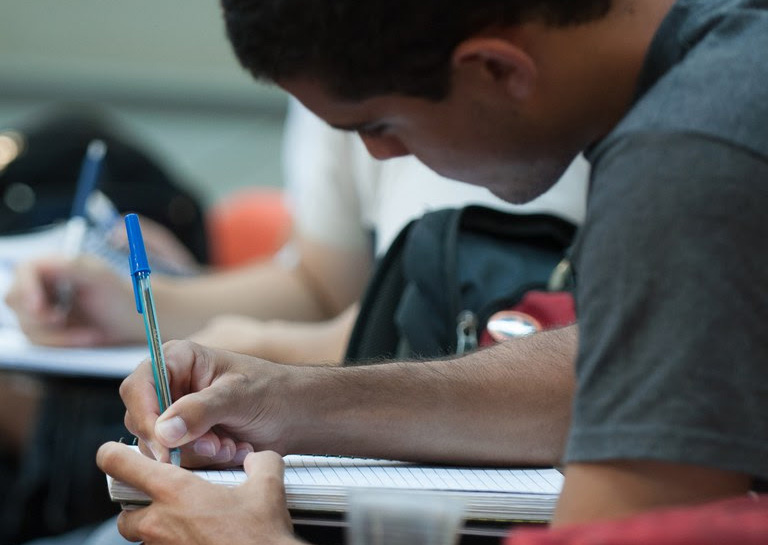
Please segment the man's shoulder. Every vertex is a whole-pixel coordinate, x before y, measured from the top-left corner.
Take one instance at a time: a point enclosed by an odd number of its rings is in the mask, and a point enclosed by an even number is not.
[[[692,11],[688,18],[675,27],[665,29],[663,37],[657,37],[647,61],[644,76],[647,80],[636,102],[610,135],[595,149],[594,160],[602,149],[629,135],[661,133],[689,133],[719,140],[768,158],[768,140],[765,136],[765,127],[768,120],[768,65],[765,61],[765,53],[768,49],[768,2],[726,2],[733,7],[718,10]]]
[[[621,248],[632,248],[635,255],[656,253],[660,239],[673,246],[699,251],[702,245],[720,241],[733,248],[745,240],[742,232],[759,233],[761,237],[768,236],[763,210],[768,206],[768,156],[760,156],[738,146],[711,137],[681,132],[658,132],[651,134],[632,134],[618,138],[601,152],[600,160],[595,164],[591,183],[589,213],[573,252],[574,262],[580,262],[584,252],[610,260],[611,252],[621,252]]]

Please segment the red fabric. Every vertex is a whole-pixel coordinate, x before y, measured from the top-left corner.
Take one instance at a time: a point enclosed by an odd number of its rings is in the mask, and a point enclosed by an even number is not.
[[[506,545],[768,545],[768,495],[741,497],[693,507],[677,508],[648,513],[621,520],[570,526],[552,530],[546,529],[525,529],[513,531],[505,541]]]
[[[529,315],[541,324],[543,330],[570,325],[576,321],[574,298],[570,292],[529,291],[523,297],[518,304],[506,310],[514,310]],[[487,330],[482,330],[479,342],[480,346],[489,346],[496,342],[490,335]]]
[[[576,322],[575,307],[572,293],[566,292],[529,291],[525,294],[520,303],[511,309],[528,314],[537,319],[542,325],[544,330],[568,325]]]

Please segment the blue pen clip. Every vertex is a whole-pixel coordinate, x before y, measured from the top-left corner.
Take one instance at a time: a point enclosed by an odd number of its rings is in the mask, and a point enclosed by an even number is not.
[[[138,217],[136,214],[129,214],[125,216],[125,221],[129,250],[129,268],[132,279],[137,310],[141,314],[143,314],[143,306],[140,295],[140,290],[138,284],[139,275],[144,276],[149,275],[151,271],[148,261]]]

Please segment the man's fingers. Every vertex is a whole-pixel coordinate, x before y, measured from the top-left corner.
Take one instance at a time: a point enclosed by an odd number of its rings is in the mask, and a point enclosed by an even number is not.
[[[137,452],[127,445],[113,442],[109,442],[100,447],[96,456],[97,465],[103,471],[114,478],[131,485],[152,497],[156,495],[161,487],[167,487],[172,472],[183,470],[169,464],[159,463]]]
[[[246,491],[256,497],[261,497],[276,505],[285,505],[284,470],[285,466],[283,458],[278,453],[271,451],[252,452],[245,458],[244,467],[248,480],[242,485],[247,489],[252,489],[252,492]]]
[[[146,509],[124,510],[119,514],[117,520],[117,528],[119,533],[127,540],[131,542],[140,542],[142,539],[137,529],[142,524],[142,520],[146,515]]]
[[[259,375],[254,364],[249,361],[242,363],[239,359],[251,359],[246,356],[203,347],[188,341],[171,341],[164,346],[172,397],[175,401],[164,413],[160,414],[150,361],[144,362],[121,384],[120,393],[127,408],[125,423],[127,428],[152,450],[154,456],[164,460],[168,448],[182,447],[184,465],[188,467],[211,466],[230,467],[242,464],[247,454],[253,451],[248,435],[239,431],[253,419],[253,409],[251,387],[256,383],[256,392],[270,380]]]
[[[249,454],[245,459],[244,468],[249,479],[242,485],[242,489],[246,496],[259,499],[273,515],[273,520],[279,519],[286,530],[290,533],[292,526],[291,520],[286,505],[286,498],[284,482],[284,459],[274,451],[263,451]]]
[[[245,459],[244,464],[244,469],[249,478],[253,477],[258,478],[265,476],[276,477],[282,482],[284,473],[285,464],[282,456],[275,452],[270,451],[251,452]]]
[[[154,441],[154,426],[159,413],[159,406],[152,373],[151,361],[146,359],[121,383],[119,392],[127,408],[125,419],[126,428],[134,435],[143,441],[150,442]]]
[[[153,450],[149,447],[145,441],[139,440],[137,443],[139,450],[144,456],[160,461],[158,457]]]
[[[168,447],[180,446],[200,438],[214,427],[232,416],[232,409],[227,402],[230,398],[221,387],[212,386],[204,389],[199,392],[187,394],[172,404],[170,408],[157,419],[154,429],[154,434],[162,444]],[[214,454],[218,452],[220,446],[216,445]]]
[[[229,395],[214,387],[205,387],[207,380],[202,381],[203,391],[188,393],[199,384],[199,372],[195,370],[201,347],[187,342],[170,342],[165,345],[165,355],[173,397],[177,400],[160,416],[151,363],[147,359],[121,384],[120,394],[127,407],[125,422],[127,429],[143,441],[155,456],[165,460],[166,448],[181,446],[194,442],[191,448],[185,448],[188,460],[192,455],[191,465],[199,465],[203,458],[208,464],[229,461],[236,455],[234,445],[230,438],[226,446],[230,447],[229,454],[221,452],[221,437],[210,430],[220,422],[219,415],[227,412]]]
[[[172,394],[175,401],[158,419],[154,428],[154,435],[167,447],[180,446],[200,438],[216,426],[234,418],[242,417],[237,412],[237,406],[233,407],[233,394],[235,390],[227,376],[233,354],[221,351],[209,349],[188,341],[167,342],[165,355],[170,373]]]

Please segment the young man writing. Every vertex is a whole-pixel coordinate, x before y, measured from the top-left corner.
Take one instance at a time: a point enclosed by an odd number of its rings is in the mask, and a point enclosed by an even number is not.
[[[586,148],[593,170],[588,217],[572,255],[577,276],[578,338],[575,328],[540,334],[518,343],[491,348],[461,359],[424,364],[415,369],[399,364],[350,369],[280,367],[185,343],[170,344],[167,354],[177,401],[159,420],[148,365],[144,365],[122,385],[129,427],[162,459],[168,446],[185,445],[187,465],[205,462],[193,452],[202,443],[233,454],[239,450],[313,451],[476,462],[557,461],[569,415],[548,413],[545,382],[564,375],[553,368],[575,361],[577,389],[565,458],[566,481],[554,523],[561,524],[617,517],[668,505],[692,504],[745,493],[768,475],[767,343],[761,329],[768,302],[767,259],[761,249],[768,232],[761,212],[768,204],[768,68],[761,56],[768,46],[768,1],[643,0],[398,2],[225,0],[225,18],[238,56],[254,76],[272,79],[333,126],[358,131],[373,155],[381,159],[411,153],[442,174],[487,187],[515,203],[545,192],[577,153]],[[119,527],[126,537],[156,543],[245,541],[255,535],[269,542],[290,542],[276,456],[263,452],[246,458],[251,483],[230,492],[207,487],[180,469],[146,460],[110,443],[99,452],[98,463],[106,471],[151,493],[153,506],[120,516]],[[523,412],[518,384],[534,385],[541,379],[538,411]]]

